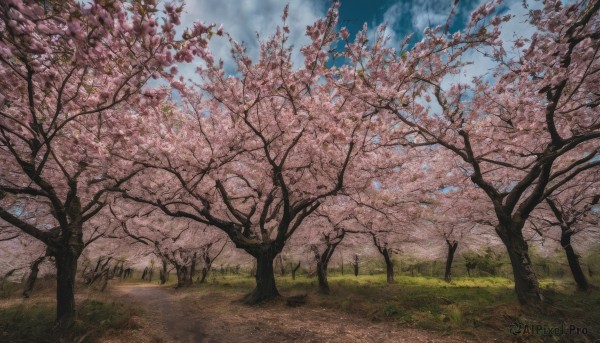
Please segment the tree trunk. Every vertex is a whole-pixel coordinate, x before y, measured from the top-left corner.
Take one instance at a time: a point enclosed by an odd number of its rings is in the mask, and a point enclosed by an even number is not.
[[[30,270],[31,270],[29,275],[26,281],[24,289],[22,294],[23,298],[29,298],[30,294],[34,287],[39,271],[39,265],[45,260],[46,256],[42,256],[35,260],[32,264]]]
[[[188,278],[189,275],[187,266],[176,266],[176,272],[178,281],[176,287],[177,288],[185,287],[190,285]]]
[[[57,272],[57,327],[59,331],[68,330],[73,324],[75,317],[75,300],[74,296],[75,288],[75,280],[77,268],[77,262],[79,254],[73,252],[71,248],[66,248],[54,255]]]
[[[451,270],[454,257],[458,244],[459,243],[455,241],[451,242],[447,240],[446,240],[448,248],[448,252],[446,261],[445,270],[444,280],[447,282],[451,282]],[[468,270],[469,275],[470,275],[470,271]]]
[[[531,260],[528,253],[528,244],[523,238],[521,230],[501,227],[499,225],[496,230],[506,247],[510,260],[512,266],[515,285],[515,289],[519,302],[524,305],[534,305],[539,304],[544,300],[540,290],[537,277],[533,270]]]
[[[393,262],[390,255],[389,250],[385,249],[384,248],[383,253],[384,258],[386,265],[386,269],[387,283],[390,284],[394,283],[394,277]]]
[[[359,273],[359,258],[357,254],[356,256],[355,254],[353,264],[352,262],[355,277],[357,277]]]
[[[574,279],[577,285],[578,290],[585,291],[589,289],[589,285],[587,280],[581,267],[579,261],[578,256],[575,252],[571,244],[571,234],[567,231],[563,230],[561,237],[561,245],[565,251],[569,266],[572,273]]]
[[[202,257],[203,261],[203,267],[201,271],[201,277],[199,283],[204,283],[209,272],[210,272],[212,265],[212,261],[208,252],[205,252]]]
[[[109,276],[109,270],[105,270],[103,274],[104,276],[104,281],[101,287],[101,292],[104,292],[108,284]]]
[[[159,273],[160,283],[161,285],[166,283],[167,281],[167,270],[168,264],[166,259],[164,258],[161,259],[162,265],[162,267]]]
[[[292,275],[292,279],[295,280],[296,276],[296,274],[301,265],[301,264],[300,260],[295,266],[291,265],[290,266],[291,273]]]
[[[128,268],[124,270],[123,275],[123,279],[132,278],[133,276],[133,270],[132,268]]]
[[[317,261],[317,266],[316,271],[318,278],[318,282],[319,292],[322,294],[330,294],[330,289],[328,283],[327,277],[328,271],[328,261],[323,261],[323,257]]]
[[[196,261],[197,257],[196,253],[194,253],[189,271],[189,275],[186,281],[186,286],[191,286],[193,283],[193,278],[195,273],[196,267]]]
[[[471,270],[474,270],[476,268],[477,264],[474,262],[466,262],[466,266],[467,272],[469,277],[471,277]]]
[[[317,246],[314,245],[310,247],[313,250],[316,262],[316,271],[318,278],[318,282],[319,292],[322,294],[330,294],[330,290],[327,278],[328,270],[328,265],[333,254],[336,248],[341,242],[344,236],[345,232],[342,232],[341,236],[338,236],[339,240],[336,242],[331,241],[328,236],[325,236],[326,240],[326,248],[322,254],[319,253]]]
[[[119,270],[118,268],[117,274],[116,276],[120,278],[122,277],[124,269],[124,261],[121,261],[120,265],[119,266]]]
[[[276,264],[279,268],[280,274],[281,277],[285,276],[286,272],[286,270],[282,255],[281,254],[277,256],[276,260]]]
[[[184,287],[188,287],[191,286],[192,282],[191,277],[191,267],[185,266],[183,269],[183,277]]]
[[[245,297],[244,302],[247,304],[255,304],[279,297],[280,295],[276,287],[273,264],[274,255],[268,251],[266,252],[256,252],[252,255],[256,258],[256,287],[252,292]]]
[[[208,274],[209,270],[206,266],[202,268],[201,272],[201,276],[199,282],[200,283],[204,283]]]

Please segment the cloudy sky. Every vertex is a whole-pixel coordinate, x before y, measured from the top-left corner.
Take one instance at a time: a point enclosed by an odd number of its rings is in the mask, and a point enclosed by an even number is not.
[[[281,24],[281,14],[286,3],[290,6],[288,22],[291,32],[290,41],[296,48],[308,42],[304,34],[307,26],[326,14],[327,8],[331,5],[331,0],[187,0],[182,26],[190,26],[195,20],[207,23],[223,24],[224,29],[238,42],[244,42],[251,57],[256,58],[258,54],[257,34],[264,38],[272,34],[277,26]],[[371,31],[381,24],[387,23],[387,33],[391,36],[390,44],[397,44],[409,33],[415,32],[414,40],[420,40],[424,28],[445,24],[455,0],[341,0],[339,27],[347,27],[352,35],[359,31],[365,22]],[[506,0],[501,11],[507,11],[516,15],[511,22],[505,25],[506,32],[503,37],[506,40],[515,40],[515,34],[526,35],[531,34],[531,29],[524,22],[524,15],[528,11],[522,7],[522,0]],[[467,22],[472,11],[485,0],[459,0],[456,11],[450,26],[451,32],[461,29]],[[210,47],[215,57],[223,59],[227,65],[231,65],[230,46],[225,37],[211,40]],[[470,76],[489,69],[487,61],[474,57],[475,64],[468,69]],[[302,58],[297,48],[293,57],[295,65],[301,65]],[[182,70],[183,74],[191,75],[194,67],[188,66]]]

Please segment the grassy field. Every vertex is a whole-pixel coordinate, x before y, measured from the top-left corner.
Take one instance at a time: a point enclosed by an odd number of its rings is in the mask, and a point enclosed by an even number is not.
[[[437,278],[423,277],[397,276],[395,284],[386,284],[385,275],[344,276],[335,274],[329,277],[332,295],[321,295],[316,292],[316,278],[300,276],[293,280],[289,277],[277,277],[278,288],[283,296],[307,294],[306,309],[318,308],[379,322],[398,328],[413,328],[450,336],[485,342],[496,340],[500,342],[594,342],[600,339],[600,298],[597,288],[588,293],[576,292],[573,284],[568,280],[542,279],[541,283],[546,299],[543,309],[524,308],[517,302],[511,280],[501,277],[459,277],[449,284]],[[0,284],[0,342],[52,342],[53,338],[47,334],[52,328],[55,308],[51,282],[37,291],[31,299],[23,300],[19,298],[20,287],[10,283]],[[98,342],[136,328],[136,321],[132,319],[141,311],[113,301],[110,292],[101,294],[81,287],[78,293],[78,316],[72,338],[75,342]],[[240,298],[254,288],[254,278],[247,276],[214,274],[203,284],[194,286],[181,292],[205,294],[225,293],[234,298]],[[173,275],[166,287],[171,288],[175,281]],[[136,278],[124,282],[141,282]],[[591,280],[593,284],[599,284],[597,280]]]
[[[293,280],[289,277],[281,277],[277,279],[279,289],[282,295],[308,294],[306,306],[316,306],[359,316],[375,321],[385,321],[393,325],[426,329],[482,341],[498,338],[502,341],[561,342],[581,341],[592,342],[600,338],[600,297],[597,291],[588,293],[575,292],[574,287],[569,281],[544,279],[540,282],[547,300],[541,309],[523,308],[516,299],[511,280],[500,277],[457,278],[449,284],[437,278],[398,276],[395,284],[387,285],[384,275],[345,276],[335,275],[329,277],[332,294],[327,296],[318,294],[316,290],[316,279],[302,276]],[[219,276],[208,280],[208,284],[195,286],[208,290],[246,293],[254,287],[254,278],[238,276]],[[571,326],[579,329],[578,335]],[[573,329],[572,335],[567,333]]]
[[[0,282],[0,342],[28,343],[35,342],[45,343],[56,342],[57,338],[52,334],[53,330],[56,309],[53,280],[49,279],[39,283],[31,299],[20,299],[20,293],[22,289],[20,285],[8,282]],[[93,290],[80,287],[81,291],[77,297],[77,318],[70,336],[66,338],[66,342],[90,343],[103,341],[108,338],[117,336],[121,332],[135,328],[136,324],[132,319],[139,311],[125,305],[111,301],[106,294],[100,294]]]

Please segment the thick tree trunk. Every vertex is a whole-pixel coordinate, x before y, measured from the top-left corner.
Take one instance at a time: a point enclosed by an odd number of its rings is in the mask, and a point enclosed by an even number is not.
[[[528,253],[528,244],[523,238],[521,230],[501,227],[497,227],[496,230],[506,247],[510,260],[512,266],[515,285],[515,289],[519,302],[524,305],[535,305],[541,303],[543,299],[539,286],[537,277],[533,270],[531,260]]]
[[[266,252],[258,252],[253,255],[256,259],[256,287],[252,292],[245,297],[244,302],[247,304],[255,304],[276,298],[280,296],[276,286],[273,265],[274,255],[268,251]]]
[[[190,286],[191,284],[189,281],[189,276],[188,267],[186,266],[176,266],[176,272],[178,281],[176,287],[176,288],[180,288]]]
[[[191,285],[190,278],[191,272],[190,267],[186,266],[185,265],[182,269],[183,282],[183,286],[185,287],[189,287]]]
[[[578,256],[575,252],[571,244],[571,233],[563,231],[561,237],[561,245],[565,252],[568,262],[571,271],[574,279],[577,285],[578,290],[585,291],[589,289],[589,284],[580,265]]]
[[[32,264],[30,269],[30,273],[26,281],[22,295],[25,298],[29,298],[30,294],[34,287],[39,271],[39,265],[45,260],[46,256],[42,256],[35,260]]]
[[[327,235],[326,238],[326,248],[321,255],[318,250],[317,246],[312,245],[311,249],[313,250],[316,262],[316,272],[318,279],[318,286],[320,294],[330,294],[330,290],[327,277],[328,273],[328,265],[333,254],[336,248],[341,242],[343,238],[345,233],[343,231],[341,235],[337,237],[340,239],[336,242],[332,242]]]
[[[317,261],[317,266],[316,271],[318,279],[318,284],[319,292],[322,294],[330,294],[330,289],[328,283],[327,277],[328,271],[328,261],[323,261],[323,259],[321,259]]]
[[[451,282],[451,270],[454,257],[458,244],[459,243],[455,241],[451,242],[447,240],[448,252],[446,261],[445,270],[444,280],[447,282]],[[470,270],[468,269],[469,277],[470,275]]]
[[[57,272],[57,327],[59,331],[68,330],[72,325],[75,318],[75,300],[74,296],[75,290],[75,280],[77,268],[77,263],[79,255],[78,253],[74,253],[71,248],[67,248],[54,254]]]
[[[383,254],[386,265],[386,269],[387,283],[390,284],[394,283],[394,277],[393,262],[390,255],[389,251],[387,249],[383,250]]]

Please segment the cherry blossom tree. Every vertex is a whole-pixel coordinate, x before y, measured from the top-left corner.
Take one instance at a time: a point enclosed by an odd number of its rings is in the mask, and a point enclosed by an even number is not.
[[[165,284],[170,264],[174,267],[178,281],[176,288],[186,287],[192,285],[198,261],[203,262],[201,277],[203,282],[211,268],[213,260],[223,251],[227,242],[225,235],[220,231],[196,224],[184,219],[174,219],[164,215],[161,211],[153,207],[140,205],[125,201],[119,201],[119,206],[111,206],[111,212],[119,220],[123,235],[120,239],[127,238],[134,243],[141,243],[143,248],[148,248],[161,262],[160,278],[161,284]],[[218,245],[220,249],[215,253],[213,248]]]
[[[348,234],[359,232],[352,226],[356,226],[353,216],[353,213],[357,207],[350,199],[344,196],[340,196],[330,200],[319,208],[313,216],[306,220],[296,240],[300,240],[309,249],[316,262],[316,270],[319,292],[323,294],[330,294],[330,289],[327,277],[329,263],[336,249]]]
[[[394,283],[394,271],[393,254],[397,254],[401,251],[399,249],[394,247],[396,241],[397,242],[398,235],[391,231],[383,230],[375,231],[371,230],[369,233],[372,239],[374,245],[379,253],[383,256],[386,267],[386,280],[388,284]]]
[[[32,263],[45,255],[45,247],[37,241],[30,237],[11,230],[10,239],[0,241],[0,281],[11,280],[16,280],[23,279],[27,274],[27,270],[31,271]]]
[[[201,270],[201,274],[198,283],[204,283],[209,273],[212,269],[213,262],[219,257],[224,250],[228,243],[227,237],[222,237],[216,236],[215,238],[209,239],[203,237],[204,241],[209,241],[201,247],[199,256],[203,264]]]
[[[407,214],[409,212],[405,206],[401,206],[397,203],[387,203],[381,200],[389,196],[388,191],[380,189],[370,196],[368,205],[364,205],[355,209],[351,216],[360,230],[356,232],[368,236],[367,238],[371,240],[378,253],[383,257],[386,268],[386,279],[389,284],[394,283],[394,271],[393,254],[399,253],[401,245],[410,241],[412,225],[400,219],[395,213]],[[397,197],[402,195],[396,193],[393,200]],[[355,256],[355,269],[357,262]]]
[[[85,4],[75,1],[56,1],[11,0],[0,3],[0,144],[0,219],[45,244],[57,267],[57,321],[59,329],[68,328],[73,321],[75,312],[74,285],[78,259],[84,247],[83,233],[87,228],[86,223],[105,207],[108,190],[119,185],[139,171],[130,164],[110,157],[109,150],[122,148],[131,135],[125,114],[133,103],[150,105],[155,96],[154,91],[141,89],[151,77],[171,76],[170,66],[176,61],[188,61],[195,55],[205,54],[206,37],[211,27],[197,24],[182,41],[175,41],[175,28],[179,23],[180,7],[166,5],[160,28],[157,4],[152,1],[143,1],[126,4],[114,1]],[[24,206],[34,208],[39,213],[53,218],[51,223],[40,225],[21,216]]]
[[[467,171],[472,182],[484,191],[495,212],[494,228],[506,247],[512,265],[517,296],[522,304],[536,304],[543,299],[537,278],[533,270],[523,229],[532,211],[560,188],[580,175],[597,172],[600,163],[598,145],[600,134],[596,107],[600,104],[598,94],[599,60],[597,56],[600,39],[598,32],[600,1],[578,1],[564,5],[558,1],[544,1],[542,8],[530,11],[530,22],[537,30],[531,39],[519,38],[512,42],[503,42],[500,38],[503,22],[510,20],[510,16],[493,16],[494,4],[488,3],[475,10],[466,29],[449,37],[440,27],[425,30],[425,38],[410,49],[404,43],[399,51],[387,48],[381,34],[370,47],[362,34],[345,52],[361,71],[355,82],[365,91],[360,94],[365,102],[387,114],[388,125],[396,130],[398,140],[414,146],[433,145],[456,156],[447,160],[448,169],[457,166]],[[491,74],[461,83],[458,77],[470,53],[477,55],[480,51],[497,63]]]
[[[191,232],[190,224],[182,221],[169,221],[164,216],[158,215],[151,208],[137,207],[136,214],[129,214],[132,210],[130,206],[122,204],[118,207],[111,207],[112,214],[119,220],[123,235],[116,237],[125,242],[127,238],[134,243],[141,243],[143,250],[148,249],[161,261],[160,284],[166,283],[170,264],[175,268],[178,281],[176,288],[190,285],[192,280],[190,273],[195,255],[189,244],[195,244],[191,239],[195,232]],[[120,213],[119,209],[127,209],[128,214]]]
[[[585,291],[589,289],[589,284],[583,272],[579,261],[579,257],[573,246],[572,238],[579,234],[587,234],[593,236],[598,234],[597,230],[599,223],[598,205],[600,201],[600,193],[598,175],[588,175],[584,177],[576,177],[570,185],[564,186],[546,199],[546,206],[540,208],[532,215],[531,222],[538,233],[545,237],[554,237],[553,233],[546,231],[556,228],[560,228],[560,234],[556,239],[564,250],[570,270],[579,290]]]
[[[247,252],[257,260],[256,287],[247,297],[247,302],[255,303],[278,296],[273,269],[273,260],[300,226],[326,199],[336,196],[352,178],[359,175],[353,171],[361,156],[358,137],[370,139],[369,122],[362,119],[364,104],[355,101],[351,91],[338,92],[338,83],[354,76],[344,67],[328,67],[330,51],[337,41],[336,31],[337,10],[334,6],[327,17],[306,28],[311,43],[301,48],[305,60],[303,66],[294,69],[291,59],[291,49],[288,45],[287,8],[283,16],[284,24],[272,37],[261,43],[260,58],[255,62],[247,55],[241,45],[231,40],[233,54],[237,65],[236,76],[226,76],[222,63],[210,65],[199,73],[204,83],[191,86],[180,80],[175,83],[182,95],[183,106],[168,115],[182,114],[169,127],[161,118],[159,147],[140,152],[134,162],[147,170],[135,178],[144,187],[130,183],[123,191],[124,197],[156,206],[169,216],[184,218],[218,228],[227,234],[235,246]]]
[[[490,245],[489,228],[494,226],[494,212],[492,206],[487,202],[485,193],[475,185],[468,181],[469,174],[464,170],[448,170],[447,158],[452,157],[437,151],[427,162],[427,173],[423,182],[430,186],[425,195],[421,196],[418,218],[411,222],[420,229],[412,231],[413,238],[421,242],[440,242],[444,249],[430,249],[429,257],[436,258],[446,257],[444,277],[445,281],[451,282],[452,266],[457,251],[472,248]],[[445,174],[441,180],[439,174]]]
[[[441,182],[436,173],[430,171],[433,167],[434,161],[431,157],[413,149],[403,147],[404,143],[398,141],[387,131],[382,137],[378,145],[378,153],[382,148],[393,147],[390,158],[383,164],[379,164],[366,173],[372,177],[371,181],[376,187],[364,187],[351,196],[359,205],[352,215],[362,234],[367,236],[384,260],[386,268],[386,278],[388,283],[394,283],[394,266],[393,255],[402,252],[402,245],[407,246],[417,243],[416,237],[428,236],[430,226],[419,226],[422,215],[423,209],[432,203],[432,194],[442,188]]]
[[[489,227],[493,227],[493,209],[485,208],[486,202],[482,201],[480,192],[471,188],[469,184],[461,186],[465,188],[450,190],[446,194],[441,193],[436,196],[423,212],[420,222],[429,227],[419,239],[442,241],[445,248],[444,254],[446,259],[445,264],[444,280],[450,282],[452,278],[452,265],[457,252],[461,250],[467,250],[490,244]],[[469,194],[470,191],[475,191],[475,198],[473,193]]]

